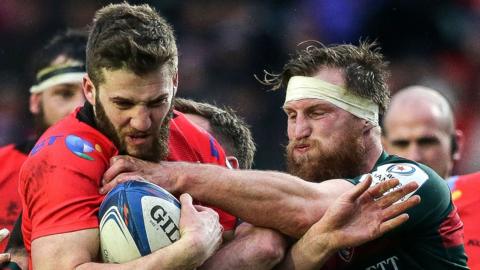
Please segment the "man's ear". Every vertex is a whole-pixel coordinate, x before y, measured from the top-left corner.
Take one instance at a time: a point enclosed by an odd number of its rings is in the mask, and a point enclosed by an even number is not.
[[[227,156],[226,158],[229,163],[233,169],[239,169],[239,162],[237,158],[233,156]]]
[[[363,132],[364,134],[369,132],[370,130],[376,126],[376,125],[371,122],[367,120],[363,120]]]
[[[31,113],[35,115],[41,112],[41,107],[42,93],[35,93],[30,95],[29,104],[29,108]]]
[[[176,71],[173,77],[173,96],[175,96],[177,92],[178,86],[178,81],[179,83],[178,76],[178,71]]]
[[[96,89],[93,83],[87,74],[83,77],[82,86],[84,95],[87,100],[90,104],[95,105],[95,101]]]
[[[452,135],[451,147],[452,153],[452,158],[454,161],[458,161],[461,159],[461,155],[464,145],[464,136],[462,131],[457,129],[456,131],[455,129],[455,134]]]

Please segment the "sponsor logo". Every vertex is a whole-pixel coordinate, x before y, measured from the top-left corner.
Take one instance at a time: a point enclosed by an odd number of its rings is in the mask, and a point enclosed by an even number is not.
[[[408,175],[412,175],[416,170],[415,168],[409,165],[405,164],[394,164],[387,168],[387,172],[389,172],[407,176]]]
[[[454,201],[458,199],[462,196],[462,192],[460,190],[456,190],[452,192],[452,200],[454,200]]]
[[[48,146],[49,146],[55,143],[57,138],[62,137],[64,136],[62,135],[53,135],[39,141],[37,143],[33,148],[30,153],[30,155],[33,155],[37,153],[41,150]]]
[[[480,247],[480,240],[478,239],[469,239],[467,243],[467,246],[473,246]]]
[[[374,265],[364,268],[367,270],[385,270],[387,269],[398,270],[399,268],[397,264],[397,263],[399,260],[400,259],[396,256],[392,256],[392,257],[386,259]]]
[[[354,250],[354,248],[346,248],[339,251],[338,252],[339,257],[346,262],[350,262],[353,256]]]
[[[101,152],[101,147],[97,144],[94,145],[88,141],[74,135],[68,135],[65,139],[65,143],[68,149],[77,156],[90,161],[94,160],[95,159],[91,156],[87,154],[96,151]]]
[[[150,214],[151,218],[160,226],[165,233],[168,238],[172,243],[178,240],[179,238],[179,229],[175,223],[174,222],[171,216],[167,214],[166,210],[161,206],[160,205],[156,205],[151,209]]]
[[[214,140],[215,139],[211,136],[210,135],[209,141],[211,153],[211,156],[216,158],[216,160],[220,160],[218,159],[220,158],[218,148],[217,150]]]

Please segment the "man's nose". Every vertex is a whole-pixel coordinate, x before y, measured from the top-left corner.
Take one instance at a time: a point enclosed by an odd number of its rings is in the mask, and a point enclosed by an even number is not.
[[[423,162],[423,157],[421,149],[416,143],[411,143],[408,148],[407,151],[405,158],[418,162]]]
[[[296,120],[295,125],[294,135],[296,140],[297,140],[309,137],[311,134],[311,128],[310,124],[303,116],[299,115]]]
[[[146,131],[150,128],[152,123],[151,118],[151,113],[149,109],[144,106],[140,106],[137,110],[134,111],[134,113],[131,118],[130,123],[131,127],[132,127],[137,130],[142,131]]]

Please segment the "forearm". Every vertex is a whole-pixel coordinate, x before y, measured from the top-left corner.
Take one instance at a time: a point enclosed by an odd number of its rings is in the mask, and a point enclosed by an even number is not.
[[[181,238],[176,242],[164,248],[158,250],[150,254],[122,264],[115,264],[101,263],[98,258],[99,248],[98,229],[88,229],[74,232],[52,235],[35,239],[32,243],[32,260],[34,269],[38,270],[47,269],[76,269],[80,270],[87,269],[143,269],[147,270],[152,269],[194,269],[203,263],[211,253],[207,254],[203,245],[197,241],[195,237],[186,236]]]
[[[74,268],[77,270],[104,270],[108,269],[123,270],[131,269],[154,270],[152,269],[173,270],[180,269],[184,270],[197,268],[204,260],[197,250],[188,241],[184,241],[180,240],[171,245],[156,251],[151,254],[123,264],[110,264],[91,262],[82,264]]]
[[[255,227],[244,223],[236,230],[240,233],[236,233],[234,240],[226,244],[209,259],[205,263],[200,269],[236,269],[240,270],[245,269],[271,269],[283,259],[287,246],[287,242],[285,237],[279,233],[269,229]]]
[[[319,235],[313,238],[307,237],[301,238],[298,242],[293,245],[286,255],[284,260],[280,264],[275,267],[275,270],[290,270],[294,269],[297,270],[320,269],[336,251],[336,250],[329,247],[327,238],[323,235]]]
[[[316,184],[304,181],[296,177],[279,172],[265,171],[229,170],[218,166],[183,163],[175,164],[171,163],[175,168],[170,176],[176,179],[176,191],[190,193],[196,199],[205,203],[219,207],[248,222],[257,226],[276,229],[287,235],[299,238],[315,222],[320,219],[324,212],[339,193],[343,193],[345,185],[332,188],[321,188],[324,184]],[[347,183],[348,188],[352,185],[342,180],[335,180]]]

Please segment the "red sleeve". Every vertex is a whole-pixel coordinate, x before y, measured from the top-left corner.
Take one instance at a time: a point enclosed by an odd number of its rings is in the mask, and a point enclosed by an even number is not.
[[[31,240],[48,235],[98,227],[97,212],[103,198],[98,191],[101,178],[108,165],[109,155],[113,154],[110,146],[101,138],[97,138],[91,133],[79,133],[75,135],[71,134],[66,135],[44,136],[44,144],[40,139],[21,171],[21,186],[20,190],[23,194],[26,207],[26,212],[31,222]]]

